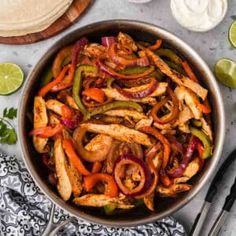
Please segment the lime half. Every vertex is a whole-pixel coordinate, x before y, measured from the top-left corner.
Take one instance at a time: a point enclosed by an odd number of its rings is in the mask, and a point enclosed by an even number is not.
[[[236,62],[229,59],[227,59],[223,58],[218,61],[215,66],[215,74],[217,79],[223,84],[231,88],[236,88]]]
[[[230,27],[229,32],[229,40],[233,47],[236,48],[236,21],[234,21]]]
[[[6,95],[10,94],[14,92],[21,87],[22,84],[24,80],[24,75],[22,70],[18,65],[11,63],[3,63],[1,64],[0,65],[0,95]]]

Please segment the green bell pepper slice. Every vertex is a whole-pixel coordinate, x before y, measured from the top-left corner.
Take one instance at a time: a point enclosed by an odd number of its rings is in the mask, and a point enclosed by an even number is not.
[[[165,61],[171,68],[184,75],[186,75],[186,73],[182,67],[182,66],[179,65],[174,63],[175,62],[165,60]]]
[[[51,66],[50,66],[48,67],[47,67],[45,71],[44,71],[42,75],[42,79],[40,81],[40,87],[42,87],[49,83],[53,78],[53,76]]]
[[[113,78],[109,78],[107,82],[107,87],[108,89],[112,89],[112,83],[116,80]]]
[[[199,128],[202,127],[202,122],[199,120],[193,119],[192,121],[191,119],[191,124],[194,126]]]
[[[200,158],[205,159],[206,159],[212,155],[212,145],[210,140],[206,134],[202,131],[196,128],[192,127],[190,127],[190,132],[195,136],[202,142],[204,147],[204,151],[202,157]]]
[[[42,78],[40,82],[40,87],[42,87],[48,83],[53,79],[52,66],[50,66],[52,65],[48,66],[43,74],[42,73]],[[63,60],[62,65],[63,66],[64,66],[70,63],[71,60],[71,56],[68,56]]]
[[[80,110],[84,116],[86,115],[88,111],[87,110],[83,104],[80,97],[80,94],[82,86],[82,73],[95,73],[97,72],[97,68],[95,66],[87,65],[80,65],[77,69],[75,73],[75,75],[72,90],[73,97]]]
[[[170,49],[162,48],[155,51],[155,53],[161,57],[165,57],[167,58],[174,63],[180,66],[182,65],[182,61],[180,57],[172,50]]]
[[[93,109],[86,113],[84,117],[84,120],[87,120],[91,118],[91,117],[96,115],[99,114],[105,113],[106,111],[118,108],[130,108],[138,111],[141,112],[143,111],[142,106],[135,102],[131,101],[115,101],[108,103],[101,106]]]
[[[71,61],[71,55],[70,55],[66,57],[65,58],[62,63],[62,66],[64,66],[70,63]]]
[[[111,203],[109,204],[104,206],[104,211],[106,215],[109,215],[113,214],[115,209],[117,208],[117,204],[115,203]]]
[[[127,75],[134,74],[138,74],[143,73],[147,70],[151,68],[149,67],[145,67],[135,66],[133,67],[128,67],[122,70],[118,71],[118,73]]]

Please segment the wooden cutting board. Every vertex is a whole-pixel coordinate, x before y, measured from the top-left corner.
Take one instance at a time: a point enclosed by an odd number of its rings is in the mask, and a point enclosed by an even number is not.
[[[55,35],[72,25],[81,15],[88,7],[92,1],[93,0],[74,0],[73,2],[65,14],[62,16],[50,26],[46,29],[40,32],[29,34],[24,36],[6,37],[0,37],[0,43],[7,44],[28,44],[43,40]]]

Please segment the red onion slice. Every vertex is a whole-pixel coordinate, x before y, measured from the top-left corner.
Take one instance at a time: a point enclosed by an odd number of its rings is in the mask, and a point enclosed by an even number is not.
[[[106,37],[102,37],[101,40],[101,44],[106,47],[110,47],[113,43],[117,43],[115,42],[117,41],[115,37],[111,36],[104,36]]]
[[[82,120],[82,115],[79,111],[74,118],[75,119],[70,119],[62,118],[60,119],[60,123],[66,127],[70,129],[74,129],[77,128]]]
[[[117,72],[111,68],[107,66],[99,59],[98,59],[96,63],[97,65],[102,71],[116,79],[131,80],[142,78],[143,78],[151,74],[151,73],[156,69],[152,66],[144,72],[142,73],[136,74],[124,75],[126,74],[121,74]]]
[[[76,68],[78,57],[78,56],[80,52],[85,46],[86,45],[87,45],[89,41],[88,40],[86,37],[82,37],[84,38],[79,39],[75,44],[72,50],[72,66],[73,64]]]
[[[169,139],[172,148],[176,151],[182,154],[184,153],[184,149],[182,143],[181,143],[177,140],[175,136],[170,136],[172,135],[168,136],[168,141]]]
[[[119,56],[117,52],[117,45],[118,44],[114,43],[109,47],[108,52],[108,54],[112,60],[112,61],[118,65],[124,66],[125,67],[136,66],[140,66],[144,67],[150,65],[148,57],[146,56],[139,58],[128,59],[123,57]]]
[[[143,194],[148,190],[152,183],[152,177],[150,172],[145,162],[130,154],[124,154],[119,157],[116,161],[114,170],[114,174],[116,182],[121,191],[127,196],[133,197],[136,196]],[[123,184],[121,179],[120,172],[121,171],[123,166],[126,165],[131,165],[129,164],[133,164],[137,166],[138,166],[142,176],[139,185],[133,189],[129,189]]]
[[[193,136],[192,137],[186,151],[185,155],[184,155],[182,160],[179,166],[170,171],[168,171],[168,175],[173,178],[178,178],[182,176],[186,168],[191,160],[191,159],[196,148],[198,143],[199,143],[199,139],[197,137]]]
[[[133,92],[131,92],[121,88],[117,88],[117,91],[124,96],[128,98],[137,99],[141,99],[148,96],[154,92],[157,88],[158,87],[158,83],[156,79],[154,78],[152,78],[151,81],[147,87],[148,88],[139,91]]]

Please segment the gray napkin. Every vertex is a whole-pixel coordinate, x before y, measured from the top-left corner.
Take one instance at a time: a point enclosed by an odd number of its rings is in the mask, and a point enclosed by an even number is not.
[[[0,235],[3,236],[32,236],[41,235],[47,224],[51,207],[51,203],[35,184],[26,168],[25,167],[23,162],[19,161],[14,157],[3,154],[0,154]],[[75,222],[68,224],[60,234],[64,236],[70,235],[77,236],[103,235],[128,236],[148,236],[150,235],[155,236],[159,235],[164,236],[179,236],[186,235],[183,226],[170,216],[150,224],[129,228],[122,228],[106,227],[101,225],[93,224],[83,220],[79,219]],[[56,209],[54,216],[54,223],[59,223],[65,220],[69,217],[69,214],[58,207]]]

